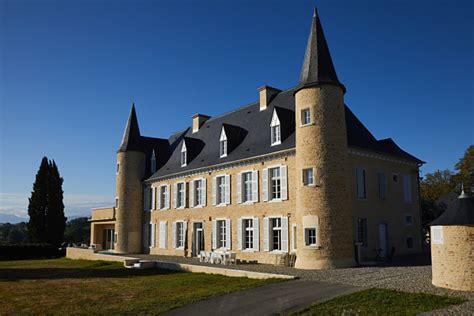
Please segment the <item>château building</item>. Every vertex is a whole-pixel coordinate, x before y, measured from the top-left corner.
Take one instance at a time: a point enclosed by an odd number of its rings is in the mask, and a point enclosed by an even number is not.
[[[357,257],[362,260],[372,260],[377,256],[407,254],[421,251],[421,235],[419,197],[419,168],[423,162],[403,150],[391,138],[378,140],[367,129],[344,102],[345,87],[338,79],[318,15],[315,9],[299,82],[296,86],[286,90],[265,86],[259,88],[257,101],[216,117],[194,114],[191,126],[175,133],[165,139],[141,136],[136,113],[133,104],[117,155],[115,208],[93,209],[91,223],[91,244],[120,253],[146,253],[164,255],[195,256],[202,250],[210,251],[220,249],[235,251],[238,259],[274,264],[283,254],[296,253],[296,268],[319,269],[353,266]]]

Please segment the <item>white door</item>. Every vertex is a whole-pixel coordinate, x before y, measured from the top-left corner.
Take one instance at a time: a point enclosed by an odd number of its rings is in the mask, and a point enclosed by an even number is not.
[[[379,224],[379,240],[380,256],[382,257],[386,257],[387,255],[387,225],[382,223],[383,224]]]
[[[202,223],[194,223],[194,227],[193,246],[192,248],[193,252],[193,256],[196,256],[201,252],[199,251],[204,250],[204,237]]]

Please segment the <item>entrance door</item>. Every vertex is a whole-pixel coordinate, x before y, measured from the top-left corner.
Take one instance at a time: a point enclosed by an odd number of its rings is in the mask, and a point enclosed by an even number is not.
[[[387,247],[388,249],[387,242],[387,224],[382,223],[380,224],[379,225],[379,248],[381,249],[380,254],[381,257],[386,257],[387,255]]]
[[[204,235],[202,223],[198,222],[200,223],[194,223],[193,232],[193,248],[192,246],[193,251],[192,256],[197,256],[200,252],[200,251],[204,250]]]
[[[114,248],[114,238],[115,230],[113,229],[104,229],[104,233],[103,248],[105,250],[113,250]]]

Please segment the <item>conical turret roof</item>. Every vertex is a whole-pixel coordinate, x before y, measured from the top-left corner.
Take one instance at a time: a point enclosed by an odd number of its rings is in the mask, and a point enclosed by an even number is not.
[[[132,105],[129,116],[125,129],[121,143],[118,151],[140,150],[141,140],[140,132],[134,104]]]
[[[474,201],[462,190],[462,194],[458,197],[456,205],[453,207],[449,208],[433,221],[429,225],[433,226],[444,225],[474,225]]]

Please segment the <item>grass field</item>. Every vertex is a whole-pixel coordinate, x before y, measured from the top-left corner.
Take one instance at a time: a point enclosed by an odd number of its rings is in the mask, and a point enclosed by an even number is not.
[[[13,314],[108,314],[116,313],[125,314],[153,314],[162,312],[203,299],[231,292],[277,282],[279,280],[260,280],[193,273],[174,272],[156,269],[142,270],[135,270],[125,269],[121,263],[60,259],[45,260],[0,261],[0,315]]]
[[[423,312],[439,309],[464,302],[464,299],[418,293],[410,293],[381,289],[370,289],[359,292],[339,297],[322,303],[316,304],[295,314],[296,315],[405,315],[416,315]]]

